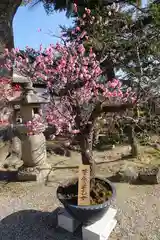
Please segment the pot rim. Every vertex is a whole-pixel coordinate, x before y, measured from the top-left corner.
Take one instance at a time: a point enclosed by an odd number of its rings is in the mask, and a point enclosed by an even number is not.
[[[115,187],[113,183],[107,179],[100,177],[95,177],[95,179],[98,179],[105,182],[110,186],[112,191],[112,195],[110,196],[108,200],[101,204],[94,205],[78,206],[80,205],[67,204],[65,205],[69,205],[73,208],[84,209],[88,210],[87,209],[91,210],[100,209],[105,207],[114,199],[116,195],[116,191]],[[61,201],[58,196],[58,191],[57,194],[57,198]],[[75,179],[74,177],[73,179]]]

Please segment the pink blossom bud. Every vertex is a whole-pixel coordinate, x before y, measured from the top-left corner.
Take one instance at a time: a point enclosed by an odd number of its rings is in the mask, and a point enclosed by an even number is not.
[[[80,27],[78,25],[76,28],[76,31],[80,31]]]
[[[85,8],[86,13],[89,15],[91,14],[91,10],[87,8]]]
[[[43,49],[43,47],[41,43],[40,45],[40,51],[44,50]]]
[[[76,134],[80,132],[79,130],[75,129],[76,130],[71,130],[71,133]]]
[[[93,52],[93,48],[91,46],[90,48],[90,54],[94,53]]]
[[[14,48],[10,51],[15,55],[16,54],[16,50]]]
[[[74,3],[73,8],[73,9],[76,14],[78,10],[77,5],[78,4]]]
[[[8,55],[9,52],[7,47],[6,49],[5,47],[4,54],[7,55]]]

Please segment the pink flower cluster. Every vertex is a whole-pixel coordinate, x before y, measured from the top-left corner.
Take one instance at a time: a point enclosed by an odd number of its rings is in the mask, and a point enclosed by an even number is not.
[[[69,106],[67,98],[63,97],[63,101],[62,99],[50,104],[46,105],[45,111],[46,113],[46,119],[48,123],[48,124],[53,125],[57,128],[56,129],[55,135],[57,135],[61,133],[66,131],[72,133],[74,125],[74,119],[76,117],[71,115],[72,112],[67,108],[67,104],[69,108]]]
[[[43,118],[39,115],[37,115],[37,116],[33,118],[34,119],[25,123],[27,124],[25,124],[27,128],[28,132],[27,134],[30,136],[32,135],[39,134],[44,131],[45,127],[44,129],[44,123]]]
[[[7,77],[3,76],[0,76],[0,103],[1,107],[0,120],[0,125],[9,125],[9,118],[11,113],[9,109],[8,110],[8,111],[5,110],[8,103],[11,99],[18,97],[19,93],[21,89],[20,89],[19,85],[17,85],[13,87],[11,85],[11,79]]]
[[[0,120],[0,125],[6,126],[4,125],[9,125],[9,121],[7,120]]]
[[[17,92],[20,92],[21,90],[20,86],[18,84],[13,87],[12,85],[11,87],[11,78],[6,77],[4,76],[0,76],[0,101],[7,102],[12,98],[17,96]]]

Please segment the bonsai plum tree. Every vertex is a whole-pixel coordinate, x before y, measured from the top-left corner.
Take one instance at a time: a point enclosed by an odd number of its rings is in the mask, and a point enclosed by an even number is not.
[[[100,62],[96,60],[96,56],[92,50],[86,51],[84,47],[80,42],[80,38],[88,34],[83,32],[81,36],[79,36],[72,42],[67,42],[63,41],[55,45],[51,44],[48,48],[44,49],[41,45],[39,50],[37,51],[27,47],[25,53],[22,54],[18,49],[13,49],[9,52],[6,48],[5,55],[6,59],[5,68],[12,71],[14,66],[21,74],[30,78],[33,83],[38,79],[47,83],[47,94],[50,94],[52,100],[50,104],[46,106],[47,117],[46,118],[48,122],[56,127],[56,135],[67,131],[71,134],[78,134],[82,159],[82,163],[91,167],[91,177],[95,177],[95,164],[92,152],[94,125],[97,119],[102,113],[123,111],[133,106],[133,102],[135,101],[135,95],[130,88],[124,88],[119,80],[115,79],[111,81],[101,81],[102,76],[102,71],[100,67]],[[29,54],[34,56],[34,62],[29,58]],[[86,13],[90,15],[91,13],[89,9],[85,9]],[[34,131],[36,131],[36,124],[34,119]],[[77,27],[76,31],[81,31]],[[31,123],[25,123],[31,126]]]

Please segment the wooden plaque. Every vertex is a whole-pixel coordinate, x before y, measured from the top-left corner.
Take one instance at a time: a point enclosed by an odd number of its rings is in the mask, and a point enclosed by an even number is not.
[[[81,205],[90,205],[90,166],[88,165],[83,165],[83,164],[79,166],[79,170],[78,185],[78,203],[79,207]]]

